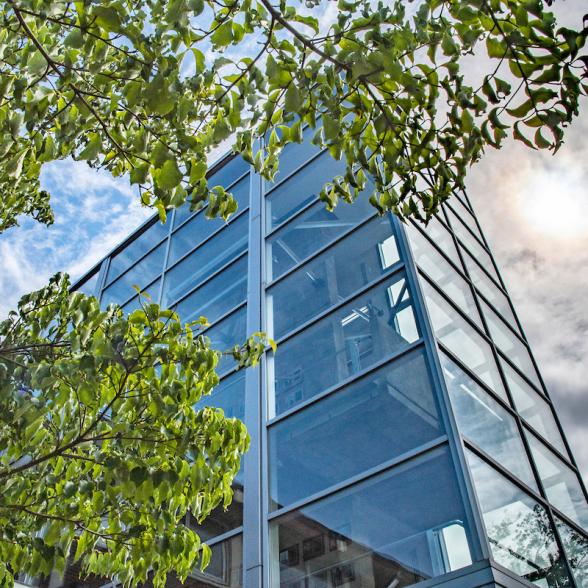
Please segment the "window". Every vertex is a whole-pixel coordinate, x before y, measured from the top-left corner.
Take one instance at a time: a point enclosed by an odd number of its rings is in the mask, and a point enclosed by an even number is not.
[[[227,227],[188,256],[166,273],[162,304],[166,306],[171,304],[246,250],[248,241],[248,214],[244,214],[230,223]]]
[[[464,524],[464,511],[447,450],[441,449],[395,468],[326,499],[273,520],[270,529],[270,574],[272,586],[369,586],[374,588],[405,587],[469,564],[471,560]]]
[[[479,385],[442,351],[440,357],[452,405],[461,433],[503,466],[534,490],[538,491],[534,477],[514,418]]]
[[[447,229],[439,220],[435,215],[426,226],[420,225],[430,239],[442,252],[446,254],[453,263],[461,270],[462,265],[453,238]],[[415,232],[415,227],[411,225],[416,225],[416,221],[410,221],[407,225],[407,233]]]
[[[270,417],[275,413],[279,414],[385,358],[391,356],[419,337],[413,313],[411,300],[404,275],[400,274],[356,298],[280,346],[274,360],[275,378],[275,404],[270,404]]]
[[[102,305],[105,306],[111,303],[122,303],[128,300],[135,293],[134,286],[142,288],[154,280],[162,271],[163,267],[166,243],[163,242],[137,264],[111,284],[103,291],[101,301]]]
[[[588,588],[588,539],[577,531],[556,517],[556,525],[562,541],[564,551],[566,555],[575,580],[578,588]]]
[[[458,358],[475,374],[487,384],[497,394],[506,399],[506,395],[499,375],[491,348],[481,335],[447,302],[443,298],[426,280],[422,280],[423,290],[432,324],[436,336],[443,345]]]
[[[388,216],[375,218],[314,260],[306,264],[271,289],[268,294],[268,308],[273,309],[273,337],[278,338],[330,307],[340,302],[387,271],[400,260],[392,227],[392,220]]]
[[[542,443],[532,435],[527,434],[533,457],[548,499],[550,503],[585,529],[588,530],[588,507],[577,474]]]
[[[243,307],[205,331],[204,335],[210,338],[212,348],[219,351],[229,351],[234,345],[244,343],[246,338],[246,307]],[[235,360],[229,355],[225,355],[219,362],[216,371],[221,375],[235,367]]]
[[[522,418],[565,456],[568,455],[562,438],[558,428],[551,408],[547,401],[537,392],[508,364],[504,361],[501,361],[501,365],[506,378],[507,384],[514,401],[515,407]]]
[[[468,451],[467,456],[480,504],[493,558],[500,564],[517,574],[542,587],[557,588],[570,585],[547,512],[542,506],[512,483],[508,481],[495,470],[476,455]]]
[[[480,240],[483,242],[483,237],[472,213],[462,202],[458,196],[454,195],[448,201],[449,208],[450,206],[456,214]]]
[[[95,271],[95,273],[85,280],[81,285],[76,288],[77,291],[79,291],[88,296],[96,296],[97,292],[96,291],[98,285],[99,269]]]
[[[270,476],[270,496],[273,508],[279,508],[307,497],[431,441],[443,433],[423,351],[418,350],[398,359],[337,392],[273,425],[269,434]]]
[[[212,553],[210,563],[203,572],[197,567],[181,585],[187,588],[216,588],[220,587],[231,588],[242,588],[243,584],[243,544],[242,535],[237,535],[223,541],[215,544],[211,547]],[[179,582],[170,585],[180,585]]]
[[[152,303],[157,303],[159,296],[161,278],[158,278],[156,281],[143,289],[140,295],[136,295],[132,299],[122,306],[123,311],[128,314],[135,310]]]

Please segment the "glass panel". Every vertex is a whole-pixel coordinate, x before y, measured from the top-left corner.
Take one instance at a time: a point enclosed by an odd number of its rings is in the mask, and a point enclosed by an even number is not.
[[[519,329],[507,298],[503,292],[486,273],[482,270],[478,264],[468,253],[464,251],[464,261],[472,282],[479,291],[501,314],[513,327],[519,333]]]
[[[480,325],[481,323],[470,286],[423,235],[413,225],[407,224],[407,231],[415,261],[420,268],[463,310],[465,314]]]
[[[560,535],[563,544],[563,548],[569,563],[578,588],[588,588],[588,539],[577,531],[556,517],[556,525]]]
[[[273,309],[273,337],[279,338],[289,331],[351,295],[363,286],[379,277],[400,260],[392,227],[392,220],[388,217],[377,217],[317,258],[296,271],[271,289],[268,295],[268,306]]]
[[[493,557],[500,564],[542,588],[559,588],[572,586],[566,574],[564,562],[561,557],[547,513],[542,506],[475,455],[468,451],[467,456],[474,480]]]
[[[213,233],[227,224],[222,218],[209,219],[203,212],[194,217],[176,232],[172,234],[168,265],[172,265],[179,259],[188,252],[192,250]],[[239,182],[232,190],[236,198],[239,193],[249,194],[249,177]]]
[[[126,301],[136,293],[133,286],[143,287],[155,279],[162,272],[164,260],[166,242],[160,244],[157,248],[145,257],[135,266],[129,270],[103,291],[101,300],[101,304],[105,306],[111,303],[121,303]]]
[[[267,247],[267,269],[268,281],[275,280],[288,270],[295,266],[321,248],[334,240],[357,224],[374,214],[374,209],[367,199],[367,193],[351,205],[342,202],[333,212],[327,211],[323,202],[318,202],[273,235],[266,241]]]
[[[470,210],[464,205],[458,197],[454,195],[454,196],[449,199],[448,204],[453,210],[458,217],[466,224],[479,239],[483,242],[483,238],[481,233]]]
[[[522,418],[548,441],[556,447],[564,456],[568,455],[562,438],[558,428],[551,408],[546,400],[541,397],[516,371],[505,362],[501,360],[501,365],[505,375],[507,383],[512,395],[516,409]]]
[[[533,489],[538,491],[534,477],[514,418],[479,385],[443,352],[439,354],[452,404],[461,433],[478,446],[490,456]]]
[[[132,240],[124,249],[111,258],[106,279],[106,283],[110,283],[132,265],[167,235],[169,231],[169,225],[157,221],[137,237]]]
[[[161,281],[161,277],[143,290],[141,296],[137,295],[134,297],[122,307],[123,311],[128,314],[141,307],[141,301],[144,306],[151,303],[157,303],[159,295]],[[150,296],[150,299],[144,296],[146,295]]]
[[[458,219],[456,215],[451,210],[447,209],[450,219],[452,228],[455,234],[466,248],[492,276],[499,281],[498,275],[495,268],[490,255],[486,248],[472,235]]]
[[[506,400],[507,398],[497,368],[491,348],[481,335],[455,310],[443,298],[425,279],[421,280],[428,310],[436,337],[475,374],[487,384],[495,392]]]
[[[236,344],[241,344],[245,342],[246,336],[246,308],[245,306],[205,331],[204,335],[210,338],[212,348],[221,351],[229,350]],[[235,367],[235,360],[230,356],[224,356],[219,362],[216,369],[217,373],[221,375],[226,372]]]
[[[401,274],[355,299],[280,346],[274,360],[275,376],[275,407],[270,405],[270,416],[281,413],[384,358],[390,356],[418,338],[418,333],[412,309],[412,304],[404,275]]]
[[[482,310],[487,323],[490,335],[498,348],[539,388],[541,388],[541,384],[539,380],[528,349],[526,345],[510,330],[493,310],[485,303],[481,302]]]
[[[170,586],[169,580],[167,586],[171,588],[216,588],[220,587],[229,588],[243,588],[243,546],[242,535],[238,535],[210,547],[212,552],[210,563],[203,573],[198,568],[193,571],[182,584],[175,582]]]
[[[333,180],[334,177],[345,173],[345,159],[339,160],[333,159],[327,151],[314,160],[269,194],[266,199],[267,215],[266,227],[267,233],[284,222],[300,209],[317,198],[325,183]]]
[[[79,291],[88,296],[96,296],[96,291],[98,283],[99,271],[98,270],[82,284],[75,290]]]
[[[578,477],[575,472],[544,445],[529,433],[528,438],[533,458],[542,481],[547,497],[551,504],[588,531],[588,507]]]
[[[394,361],[355,383],[272,426],[269,435],[270,457],[270,497],[273,508],[280,508],[334,485],[436,438],[443,432],[423,352],[418,351]]]
[[[233,158],[216,172],[208,178],[209,187],[213,187],[219,185],[231,192],[237,201],[238,205],[238,210],[242,210],[248,205],[249,197],[249,191],[243,190],[236,192],[234,187],[230,187],[234,182],[250,169],[249,164],[244,161],[242,157],[238,156]],[[183,222],[191,215],[189,201],[186,204],[176,210],[174,221],[174,230]]]
[[[295,511],[272,521],[270,529],[271,586],[325,587],[350,586],[377,588],[402,588],[453,569],[451,563],[465,565],[471,562],[467,540],[464,531],[464,512],[447,451],[443,449],[414,460],[317,503]]]
[[[162,305],[168,306],[247,249],[248,237],[248,214],[246,213],[231,223],[223,230],[196,250],[166,273]]]
[[[217,275],[176,305],[175,309],[183,323],[195,320],[204,315],[211,324],[233,308],[245,300],[247,293],[247,255],[244,256]]]
[[[421,222],[420,226],[436,246],[444,252],[459,269],[463,267],[457,251],[454,240],[450,233],[443,224],[439,221],[437,217],[433,217],[425,227]]]

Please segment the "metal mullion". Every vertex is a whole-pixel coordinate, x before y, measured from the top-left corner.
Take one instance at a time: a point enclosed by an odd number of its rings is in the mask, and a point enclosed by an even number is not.
[[[119,306],[122,307],[133,300],[134,298],[138,296],[151,286],[158,280],[162,279],[162,274],[160,274],[150,282],[142,288],[140,293],[136,292],[136,291],[121,303],[115,303]]]
[[[243,532],[243,524],[233,529],[216,536],[215,537],[204,541],[209,547],[212,547],[227,540],[242,534]]]
[[[224,320],[228,318],[231,314],[235,313],[240,310],[248,304],[246,299],[241,302],[222,315],[212,323],[211,323],[203,330],[202,330],[200,334],[204,334],[211,329],[219,324]]]
[[[540,440],[544,444],[550,448],[555,454],[579,475],[582,475],[576,465],[571,462],[569,457],[568,457],[555,447],[551,441],[545,437],[540,433],[528,422],[523,417],[519,415],[522,421],[524,430],[527,430]]]
[[[319,402],[330,396],[335,394],[347,387],[358,383],[380,369],[398,360],[423,346],[423,339],[420,338],[416,341],[409,344],[404,348],[382,359],[368,367],[360,371],[353,374],[313,396],[283,412],[273,417],[266,422],[266,426],[268,429],[276,425],[280,422],[318,402]]]
[[[365,293],[372,288],[379,286],[383,282],[390,278],[402,273],[404,269],[404,264],[401,260],[389,268],[387,272],[363,286],[345,298],[334,305],[326,309],[317,315],[309,319],[277,340],[276,344],[281,345],[293,337],[299,334],[324,318],[340,309],[348,303]]]
[[[419,276],[406,231],[398,219],[394,218],[396,231],[398,236],[398,247],[400,255],[405,261],[406,274],[413,302],[415,318],[425,344],[425,353],[435,395],[444,427],[446,432],[458,490],[461,497],[467,524],[466,534],[471,551],[473,561],[488,559],[490,552],[480,507],[474,487],[474,483],[467,462],[464,447],[443,373],[439,355],[439,350]],[[456,239],[451,231],[451,238]]]
[[[361,472],[325,489],[273,511],[268,516],[269,521],[279,518],[299,509],[305,508],[315,503],[330,497],[346,489],[360,484],[369,479],[390,471],[408,462],[417,460],[422,456],[439,448],[447,444],[448,440],[447,435],[440,435],[434,439],[411,450],[407,451],[396,457]]]
[[[170,271],[177,266],[177,265],[203,246],[213,238],[244,215],[250,208],[249,206],[240,211],[227,222],[205,238],[201,242],[185,253],[179,258],[170,266],[166,268],[166,272]]]
[[[266,291],[271,288],[276,284],[280,282],[300,268],[318,257],[332,247],[336,245],[346,238],[350,236],[355,232],[366,225],[371,221],[378,217],[377,211],[372,215],[356,224],[333,240],[306,257],[275,279],[270,282],[265,286]]]
[[[553,407],[552,402],[545,389],[540,389],[536,384],[531,381],[527,375],[522,372],[521,368],[515,365],[505,353],[498,349],[498,355],[501,361],[505,361],[510,368],[514,369],[518,376],[522,378],[533,390],[539,393],[542,398],[548,400],[549,404]]]
[[[274,234],[289,224],[307,211],[311,208],[318,202],[320,202],[320,197],[316,197],[304,205],[295,212],[287,219],[280,224],[270,230],[265,236],[266,240],[274,236]]]

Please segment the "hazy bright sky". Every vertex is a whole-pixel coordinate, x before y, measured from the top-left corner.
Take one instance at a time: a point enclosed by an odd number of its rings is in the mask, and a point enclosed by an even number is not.
[[[586,299],[588,280],[588,102],[584,99],[582,115],[568,131],[565,145],[555,157],[548,153],[532,151],[518,143],[510,142],[500,151],[489,150],[482,162],[472,169],[468,182],[468,190],[541,370],[585,479],[588,475],[588,307]],[[66,161],[46,167],[43,173],[43,183],[52,192],[56,223],[49,229],[26,219],[20,227],[0,235],[0,318],[15,305],[20,295],[43,285],[52,274],[61,269],[79,277],[152,213],[142,207],[125,179],[116,180],[105,174],[98,174],[84,165]],[[585,7],[583,0],[558,1],[555,8],[568,26],[579,26]]]

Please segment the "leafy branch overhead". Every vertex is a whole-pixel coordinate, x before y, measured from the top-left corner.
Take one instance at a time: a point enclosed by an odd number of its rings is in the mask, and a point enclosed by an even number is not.
[[[556,150],[562,145],[564,128],[578,113],[579,96],[587,94],[588,58],[584,49],[587,31],[559,28],[540,0],[429,0],[418,3],[358,1],[293,2],[265,0],[86,0],[72,3],[58,0],[6,0],[1,4],[0,59],[1,188],[0,231],[16,223],[18,214],[28,214],[47,224],[53,221],[48,194],[40,189],[39,174],[43,163],[71,156],[118,175],[127,174],[139,187],[144,204],[158,207],[160,214],[188,199],[193,207],[208,205],[208,214],[227,216],[235,210],[235,201],[219,187],[206,186],[206,157],[223,139],[269,179],[275,173],[282,148],[290,141],[300,141],[303,124],[318,129],[313,140],[347,162],[346,173],[323,188],[322,197],[330,208],[341,198],[352,202],[370,178],[376,186],[372,204],[404,215],[429,216],[452,190],[462,186],[468,166],[477,160],[487,145],[499,147],[509,133],[530,147]],[[471,54],[482,55],[479,87],[465,82],[463,74]],[[264,137],[263,150],[254,147]]]
[[[186,513],[200,522],[219,504],[226,506],[233,500],[231,484],[250,439],[241,421],[225,417],[221,410],[194,406],[219,383],[215,368],[222,354],[210,348],[210,341],[200,333],[206,321],[182,327],[176,314],[150,303],[126,316],[116,305],[101,311],[97,300],[77,292],[70,294],[68,279],[57,274],[46,288],[25,296],[0,327],[0,586],[11,587],[15,571],[35,578],[62,571],[76,561],[83,572],[133,585],[146,580],[148,575],[156,587],[164,585],[166,574],[173,572],[182,580],[199,564],[205,567],[212,553],[193,528],[185,524]],[[256,364],[267,342],[259,333],[230,353],[241,367]]]

